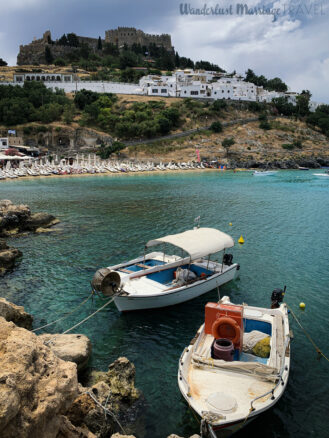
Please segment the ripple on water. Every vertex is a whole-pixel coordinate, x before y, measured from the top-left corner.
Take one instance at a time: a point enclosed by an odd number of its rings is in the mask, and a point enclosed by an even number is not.
[[[271,177],[255,178],[249,173],[190,173],[130,176],[121,178],[101,177],[0,182],[0,197],[27,204],[35,211],[47,211],[62,219],[57,232],[12,239],[8,242],[22,249],[24,257],[17,270],[0,280],[2,293],[6,298],[24,306],[35,315],[35,326],[50,322],[80,303],[90,293],[90,279],[97,268],[132,258],[140,254],[146,241],[167,233],[180,232],[193,225],[193,219],[201,214],[201,225],[218,228],[231,234],[237,240],[242,233],[246,243],[235,247],[232,252],[241,266],[240,279],[221,288],[221,295],[229,294],[233,302],[246,302],[251,305],[268,306],[271,291],[276,287],[287,285],[286,300],[325,352],[329,352],[328,327],[329,312],[328,301],[328,254],[329,217],[328,194],[329,182],[295,171],[282,171]],[[93,345],[92,366],[105,370],[110,362],[123,354],[136,364],[137,384],[146,396],[146,413],[138,438],[162,438],[174,432],[184,437],[198,432],[198,425],[179,393],[176,377],[179,356],[202,322],[205,303],[218,297],[215,290],[205,296],[173,308],[120,315],[113,305],[105,309],[78,330],[91,338]],[[284,396],[274,408],[237,435],[242,437],[247,433],[256,437],[328,437],[327,395],[329,388],[327,366],[324,360],[317,361],[315,352],[292,320],[295,337],[292,346],[292,366],[289,384]],[[63,331],[102,305],[103,301],[97,298],[66,320],[58,323],[52,332]],[[297,308],[300,301],[307,303],[303,313]]]

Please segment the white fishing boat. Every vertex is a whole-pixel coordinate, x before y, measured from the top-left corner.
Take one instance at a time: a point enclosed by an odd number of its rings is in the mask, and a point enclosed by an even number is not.
[[[189,405],[201,420],[201,437],[227,437],[239,430],[268,409],[274,406],[283,394],[287,385],[290,367],[290,338],[287,306],[281,303],[284,293],[280,288],[272,292],[272,299],[276,293],[275,308],[269,309],[244,305],[238,306],[231,303],[228,297],[224,297],[217,303],[207,303],[205,314],[205,322],[200,328],[191,342],[184,350],[179,361],[178,380],[179,389]]]
[[[254,171],[253,174],[255,176],[266,176],[273,175],[277,173],[277,171],[273,170],[264,170],[262,171]]]
[[[209,228],[195,228],[178,234],[170,235],[151,240],[145,244],[144,255],[130,261],[98,270],[95,274],[91,284],[94,290],[101,292],[106,296],[113,296],[115,304],[120,311],[125,311],[158,308],[179,304],[197,297],[236,278],[239,270],[239,265],[233,262],[233,254],[225,254],[225,250],[234,246],[234,241],[231,236],[215,229]],[[171,245],[182,250],[182,255],[168,255],[164,251],[146,253],[148,249],[157,245],[167,245]],[[212,255],[222,252],[221,262],[210,259]]]

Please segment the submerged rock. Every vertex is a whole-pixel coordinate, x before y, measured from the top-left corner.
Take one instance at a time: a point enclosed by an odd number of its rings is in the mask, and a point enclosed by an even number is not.
[[[61,418],[78,394],[78,387],[76,365],[71,362],[66,362],[60,359],[34,334],[0,317],[0,438],[10,438],[14,437],[27,438],[56,438],[60,430]]]
[[[109,366],[108,372],[98,373],[96,377],[97,382],[89,388],[86,388],[84,392],[76,399],[68,411],[67,416],[72,423],[77,427],[85,426],[100,438],[106,438],[123,427],[126,433],[136,428],[131,426],[141,415],[142,400],[140,392],[135,387],[135,367],[128,359],[123,357],[118,359]],[[100,405],[104,406],[108,409],[107,414]]]
[[[91,354],[92,348],[91,343],[88,337],[82,334],[45,334],[37,336],[50,348],[51,348],[56,355],[63,360],[72,362],[76,363],[79,371],[84,368],[87,364],[89,360]]]
[[[15,205],[9,200],[0,200],[0,236],[11,236],[27,231],[34,231],[39,228],[48,228],[59,222],[54,216],[44,212],[32,214],[30,208],[26,205]]]
[[[15,248],[8,247],[8,246],[4,240],[0,240],[0,276],[5,274],[7,271],[12,270],[15,266],[18,259],[22,256],[22,252],[19,250]]]
[[[30,231],[34,231],[39,228],[45,229],[44,228],[50,227],[60,222],[59,221],[59,220],[54,217],[53,215],[46,213],[40,212],[42,213],[37,213],[31,214],[29,218],[25,221],[24,227],[25,229]]]
[[[0,316],[4,318],[7,322],[14,322],[18,326],[30,330],[32,329],[33,316],[26,312],[22,306],[18,306],[8,301],[4,298],[0,298]]]

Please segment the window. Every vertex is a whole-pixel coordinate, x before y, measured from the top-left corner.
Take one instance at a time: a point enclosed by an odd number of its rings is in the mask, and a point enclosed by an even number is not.
[[[190,95],[197,95],[200,93],[198,91],[192,90],[190,93]]]
[[[224,93],[224,90],[222,90],[222,93]]]
[[[186,90],[185,89],[184,94],[186,94]]]
[[[167,94],[165,93],[167,93],[167,89],[161,89],[161,93]]]
[[[201,94],[205,94],[205,90],[201,90],[200,93]]]
[[[158,89],[152,89],[152,93],[154,94],[158,93]]]
[[[215,96],[217,93],[218,92],[214,92]]]

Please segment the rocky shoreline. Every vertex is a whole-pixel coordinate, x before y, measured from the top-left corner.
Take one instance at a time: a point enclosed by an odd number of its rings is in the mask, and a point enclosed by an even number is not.
[[[87,366],[91,353],[91,342],[86,336],[79,334],[43,334],[38,336],[32,332],[33,317],[22,308],[0,297],[0,437],[5,438],[16,436],[23,438],[105,438],[136,438],[132,434],[136,429],[136,424],[141,421],[145,402],[143,394],[135,386],[135,367],[126,357],[120,357],[111,364],[106,372],[87,370],[87,378],[83,387],[78,371]],[[170,438],[181,438],[176,435],[170,435]],[[197,434],[190,438],[200,438]]]
[[[233,159],[233,158],[229,160],[229,168],[233,168],[256,169],[260,168],[281,169],[297,169],[300,167],[305,167],[313,169],[324,167],[329,167],[329,159],[319,158],[305,158],[282,160],[272,160],[268,161],[252,160],[237,160]]]
[[[53,216],[47,213],[32,213],[30,209],[27,205],[15,205],[9,200],[0,200],[0,238],[16,237],[29,232],[35,232],[35,233],[47,231],[51,227],[60,221]],[[9,247],[4,239],[0,239],[0,277],[14,268],[18,260],[22,257],[22,253],[18,249]]]

